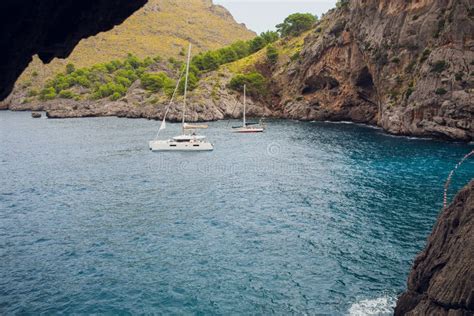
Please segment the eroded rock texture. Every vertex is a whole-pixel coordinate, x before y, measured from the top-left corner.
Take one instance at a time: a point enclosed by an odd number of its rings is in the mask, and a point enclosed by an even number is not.
[[[325,120],[338,121],[345,120],[377,125],[392,134],[442,138],[454,140],[472,141],[474,136],[474,4],[471,0],[351,0],[344,5],[327,13],[297,44],[289,38],[282,39],[278,45],[280,53],[278,64],[269,66],[265,58],[265,52],[258,52],[243,63],[247,65],[237,69],[224,67],[201,78],[198,88],[190,94],[190,101],[197,106],[188,111],[191,120],[215,120],[234,116],[235,103],[242,100],[228,89],[227,83],[236,72],[260,71],[268,80],[268,89],[255,98],[249,108],[256,115],[263,113],[269,116],[302,120]],[[104,100],[95,104],[84,102],[76,104],[59,101],[43,104],[23,104],[24,97],[14,98],[12,102],[0,103],[0,108],[45,110],[49,112],[51,117],[70,117],[103,115],[160,118],[163,113],[161,107],[150,104],[142,97],[143,93],[138,89],[129,91],[121,102],[108,102]]]
[[[68,56],[76,45],[81,39],[107,30],[120,23],[135,11],[146,3],[146,0],[85,0],[81,1],[71,0],[1,0],[0,7],[0,100],[4,99],[11,91],[16,80],[32,59],[33,55],[38,54],[41,60],[46,63],[57,57],[63,58]]]
[[[474,115],[474,3],[469,0],[351,0],[347,6],[329,13],[313,33],[307,37],[298,61],[290,64],[287,70],[273,76],[274,83],[281,87],[281,105],[285,117],[313,120],[347,120],[376,124],[393,134],[440,137],[468,141],[473,139],[474,133],[473,119]],[[297,99],[293,96],[300,94],[304,97]]]
[[[450,206],[441,213],[424,249],[416,258],[408,280],[408,290],[399,298],[394,315],[474,315],[474,179],[469,185],[459,192]]]

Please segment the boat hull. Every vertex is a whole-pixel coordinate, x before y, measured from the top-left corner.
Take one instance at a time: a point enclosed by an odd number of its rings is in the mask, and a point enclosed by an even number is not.
[[[238,128],[232,131],[235,133],[259,133],[264,132],[264,129],[262,128]]]
[[[208,142],[182,142],[162,141],[158,140],[149,142],[149,147],[151,151],[207,151],[211,151],[214,149],[212,144]]]

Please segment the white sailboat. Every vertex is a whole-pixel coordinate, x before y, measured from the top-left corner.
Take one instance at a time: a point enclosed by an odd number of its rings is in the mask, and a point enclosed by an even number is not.
[[[187,94],[189,71],[191,52],[191,45],[189,45],[186,68],[183,106],[182,121],[182,134],[167,140],[159,140],[158,138],[160,131],[166,129],[166,116],[173,101],[175,95],[178,89],[181,78],[179,79],[169,105],[165,112],[163,120],[157,135],[154,140],[149,142],[149,148],[153,151],[211,151],[214,149],[212,144],[208,141],[205,136],[197,135],[196,132],[199,129],[204,129],[208,127],[207,125],[192,125],[185,122],[186,105],[187,99]]]
[[[233,132],[238,133],[256,133],[263,132],[265,128],[264,128],[263,124],[259,123],[250,124],[246,122],[246,85],[244,85],[244,92],[243,113],[243,122],[242,126],[237,126],[233,127]]]

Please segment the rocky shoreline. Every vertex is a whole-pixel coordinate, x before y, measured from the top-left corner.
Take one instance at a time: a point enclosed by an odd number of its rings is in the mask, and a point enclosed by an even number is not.
[[[10,108],[6,107],[0,107],[0,110],[21,111],[36,111],[45,112],[47,118],[52,119],[87,118],[88,117],[112,117],[136,119],[162,120],[166,104],[159,107],[150,105],[139,107],[130,107],[127,103],[122,101],[92,102],[80,102],[72,100],[61,100],[61,104],[56,101],[49,101],[42,103],[33,103],[22,105],[16,105]],[[247,113],[248,117],[262,117],[274,119],[287,119],[303,121],[353,122],[351,123],[362,124],[375,127],[382,129],[385,133],[396,136],[427,138],[440,139],[450,141],[471,142],[472,138],[466,137],[456,129],[446,129],[441,133],[437,133],[432,130],[427,129],[426,132],[421,131],[414,133],[389,130],[373,121],[355,120],[345,116],[325,117],[319,120],[306,117],[297,117],[283,113],[280,111],[276,112],[266,107],[262,109],[261,105],[251,102]],[[241,119],[241,114],[238,108],[235,110],[229,106],[207,113],[194,113],[187,119],[191,122],[206,122],[223,120],[228,119]],[[168,115],[167,121],[172,122],[181,122],[181,116],[180,105],[174,105]],[[237,97],[235,102],[239,102]]]
[[[242,96],[228,89],[229,80],[237,73],[259,72],[264,75],[268,84],[262,96],[249,101],[249,115],[309,121],[349,121],[377,126],[394,135],[436,138],[468,142],[474,140],[474,25],[469,0],[444,2],[431,0],[423,1],[351,1],[345,6],[330,11],[303,38],[291,39],[283,38],[278,44],[280,55],[276,64],[269,65],[264,51],[248,57],[235,65],[225,65],[204,75],[190,95],[190,104],[196,105],[188,110],[190,121],[210,121],[241,116],[238,104],[242,102]],[[17,90],[0,107],[12,110],[45,110],[51,118],[103,116],[161,119],[167,104],[165,99],[153,100],[140,86],[140,82],[134,82],[125,96],[121,100],[76,101],[65,99],[57,99],[43,103],[29,102],[25,91]],[[179,120],[180,107],[178,99],[168,115],[169,120]]]

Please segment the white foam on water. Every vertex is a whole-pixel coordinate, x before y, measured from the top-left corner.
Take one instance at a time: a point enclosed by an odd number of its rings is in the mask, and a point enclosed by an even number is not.
[[[348,311],[348,315],[353,316],[384,316],[393,315],[396,302],[396,297],[387,295],[373,299],[364,299],[352,304]]]
[[[364,127],[378,130],[382,130],[382,128],[378,126],[366,124],[367,123],[363,123],[348,121],[331,121],[325,120],[324,123],[337,124],[344,124],[360,126]],[[322,122],[320,121],[310,121],[313,122]]]

